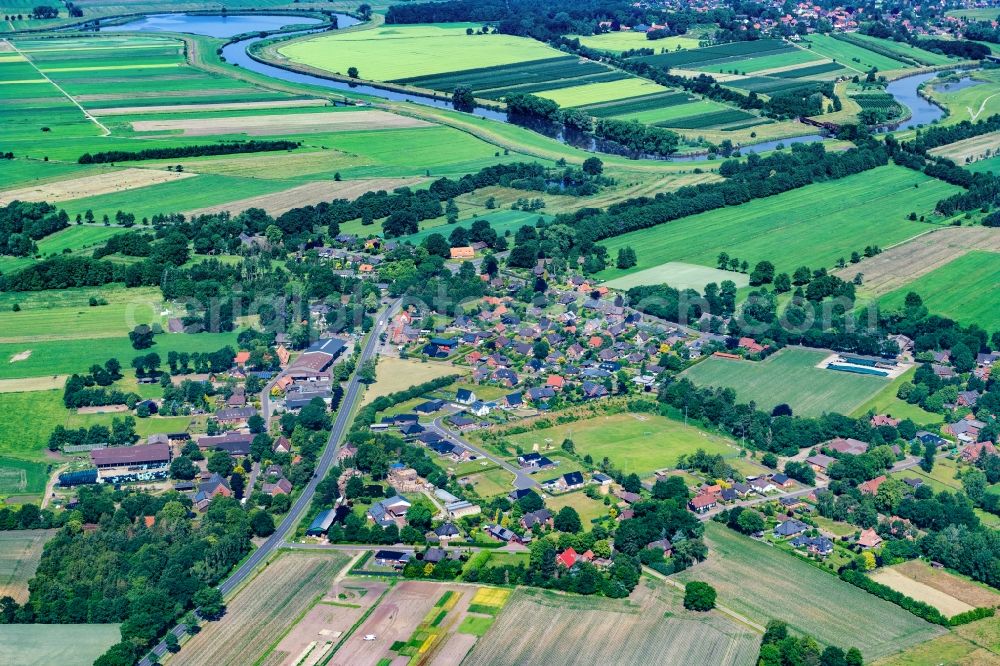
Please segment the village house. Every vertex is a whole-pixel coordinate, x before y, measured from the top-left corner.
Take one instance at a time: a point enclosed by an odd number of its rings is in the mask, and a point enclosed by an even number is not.
[[[393,524],[400,528],[406,525],[405,518],[406,513],[412,503],[397,494],[396,496],[375,503],[368,509],[368,517],[379,526],[386,527]]]
[[[888,479],[884,474],[875,478],[859,484],[858,488],[861,493],[871,495],[873,496],[877,494],[879,487]]]
[[[865,549],[870,549],[878,547],[883,541],[881,537],[876,533],[874,529],[863,529],[861,532],[857,540],[858,545]]]

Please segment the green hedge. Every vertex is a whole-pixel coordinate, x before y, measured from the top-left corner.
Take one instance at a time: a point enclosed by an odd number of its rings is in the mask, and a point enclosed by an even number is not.
[[[891,602],[929,622],[943,626],[949,626],[949,620],[937,609],[930,605],[907,596],[885,585],[878,583],[862,573],[851,569],[844,569],[840,575],[842,579],[874,595]]]
[[[995,609],[991,608],[975,608],[975,609],[961,613],[950,618],[949,623],[952,626],[958,626],[989,617],[995,616]]]

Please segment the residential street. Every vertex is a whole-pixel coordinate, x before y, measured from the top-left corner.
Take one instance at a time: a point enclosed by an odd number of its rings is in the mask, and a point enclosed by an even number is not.
[[[539,488],[540,484],[526,471],[506,461],[502,458],[483,449],[445,427],[442,423],[442,417],[437,417],[428,428],[435,432],[446,440],[466,447],[481,456],[486,458],[515,475],[513,487],[517,489],[528,488]]]

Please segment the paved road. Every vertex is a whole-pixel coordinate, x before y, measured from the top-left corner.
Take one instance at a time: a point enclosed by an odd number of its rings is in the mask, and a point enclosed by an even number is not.
[[[502,458],[479,447],[444,426],[442,421],[443,417],[437,417],[428,428],[452,443],[457,443],[468,448],[477,454],[488,459],[507,471],[515,475],[513,487],[517,489],[528,488],[539,488],[540,484],[526,471],[508,462]]]
[[[325,477],[333,463],[352,419],[354,407],[365,389],[354,372],[348,382],[341,405],[333,424],[327,445],[317,463],[315,474],[272,535],[239,566],[218,588],[226,596],[247,580],[255,569],[272,555],[275,550],[282,546],[308,508],[315,493],[318,482]],[[399,304],[398,299],[380,313],[358,359],[356,369],[360,369],[363,363],[373,358],[378,348],[380,335],[386,330],[388,322]],[[160,642],[152,651],[161,656],[166,652],[166,643]],[[139,666],[151,666],[149,661],[144,658]]]

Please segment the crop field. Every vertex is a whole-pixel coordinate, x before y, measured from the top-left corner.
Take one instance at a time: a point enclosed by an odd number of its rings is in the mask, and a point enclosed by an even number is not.
[[[563,54],[537,41],[503,34],[479,35],[466,35],[466,28],[480,29],[482,25],[465,23],[410,26],[386,26],[353,32],[325,34],[279,47],[279,52],[290,60],[334,72],[346,73],[349,67],[357,66],[361,78],[384,81],[451,72],[457,62],[467,69],[485,68],[556,57]]]
[[[779,78],[814,78],[822,80],[832,79],[844,74],[844,67],[838,63],[830,62],[826,62],[821,64],[797,67],[783,71],[769,73],[768,76]]]
[[[857,73],[864,74],[874,66],[881,71],[904,69],[908,65],[899,60],[880,54],[858,45],[837,39],[833,36],[820,34],[812,34],[802,38],[800,44],[818,55],[829,59]]]
[[[994,132],[962,140],[933,149],[929,152],[934,155],[947,158],[960,165],[986,159],[1000,154],[1000,132]]]
[[[89,664],[94,662],[110,647],[121,640],[119,624],[81,624],[71,625],[25,624],[0,624],[0,654],[4,655],[4,666],[37,666],[41,664]]]
[[[952,666],[1000,666],[1000,618],[994,617],[981,620],[957,627],[950,632],[932,640],[917,645],[895,655],[873,662],[874,666],[941,666],[945,664]]]
[[[923,560],[911,560],[887,569],[881,569],[872,577],[880,582],[937,607],[946,617],[978,607],[995,607],[1000,605],[1000,595],[987,586],[941,569],[935,569]],[[881,579],[881,574],[891,571],[896,580],[892,582]],[[895,581],[904,586],[910,584],[920,587],[906,593],[903,587],[896,587]],[[947,599],[936,600],[935,595],[941,595]],[[925,593],[929,596],[926,598],[917,595]],[[939,606],[939,601],[945,602]]]
[[[756,58],[791,53],[799,49],[779,39],[765,39],[763,40],[736,42],[677,52],[647,56],[640,56],[635,59],[655,66],[688,69],[707,69],[724,65],[729,64],[731,70],[737,64]]]
[[[629,79],[630,75],[595,62],[563,55],[539,60],[498,66],[454,71],[426,76],[413,76],[395,80],[394,82],[447,92],[451,92],[458,85],[469,86],[480,98],[497,99],[508,93],[531,93],[543,90],[593,83]]]
[[[586,663],[620,664],[641,663],[686,664],[711,664],[721,666],[750,666],[756,662],[758,635],[716,613],[698,613],[685,610],[680,601],[680,592],[648,579],[641,582],[629,600],[618,600],[568,595],[528,588],[517,589],[491,629],[463,663],[469,666],[496,666],[513,663],[563,665]]]
[[[922,65],[941,65],[958,60],[942,54],[934,53],[909,44],[897,42],[855,32],[839,36],[850,42],[859,44],[878,52],[888,52],[899,58],[913,60]]]
[[[565,439],[571,439],[579,456],[590,454],[596,462],[608,457],[623,472],[645,476],[659,469],[675,466],[679,456],[692,454],[699,448],[705,449],[708,453],[734,457],[738,450],[733,443],[726,439],[659,415],[626,413],[601,416],[507,437],[510,442],[526,451],[534,450],[536,444],[541,452],[548,447],[558,448]]]
[[[298,186],[282,192],[239,200],[186,212],[187,217],[226,211],[236,215],[250,208],[261,208],[273,216],[277,216],[294,208],[339,199],[354,200],[366,192],[384,190],[390,192],[399,187],[416,185],[423,181],[418,178],[386,178],[382,179],[364,179],[343,181],[320,181]]]
[[[673,120],[665,120],[655,124],[659,126],[683,129],[706,129],[710,128],[721,129],[735,126],[744,127],[767,122],[759,117],[738,109],[727,109],[718,111],[683,117]]]
[[[795,348],[786,348],[759,362],[709,357],[684,372],[684,376],[699,386],[727,387],[734,389],[740,402],[756,401],[758,408],[769,410],[780,403],[788,404],[797,416],[817,416],[825,412],[849,413],[882,390],[889,382],[883,378],[821,369],[814,367],[830,354],[826,351]]]
[[[55,534],[57,530],[14,530],[12,531],[0,531],[0,597],[11,596],[19,603],[24,603],[28,597],[28,582],[34,575],[41,557],[44,543]]]
[[[941,628],[926,622],[893,604],[873,596],[841,580],[833,573],[822,570],[765,544],[746,537],[710,521],[706,526],[705,536],[710,555],[705,562],[674,576],[681,581],[708,580],[718,592],[719,602],[761,624],[773,618],[787,622],[792,629],[813,635],[820,643],[859,647],[867,661],[885,656],[928,640],[944,632]]]
[[[418,581],[405,581],[393,586],[376,607],[339,648],[329,663],[338,666],[374,666],[388,663],[399,657],[409,658],[412,663],[459,664],[487,628],[494,613],[504,604],[507,591]],[[377,636],[374,641],[364,641],[363,637],[370,634]]]
[[[897,102],[893,96],[887,93],[879,93],[870,92],[852,95],[852,99],[859,105],[862,110],[871,110],[885,112],[888,117],[894,117],[900,115],[903,111],[901,105]]]
[[[812,86],[814,82],[804,79],[799,79],[788,77],[784,78],[773,76],[751,76],[746,78],[734,79],[726,82],[727,86],[753,92],[768,94],[773,94],[781,92],[787,92],[798,89]]]
[[[995,330],[1000,324],[1000,293],[996,288],[1000,281],[1000,254],[991,252],[971,251],[922,276],[881,298],[880,303],[883,309],[897,309],[902,307],[906,294],[912,291],[920,294],[928,308],[937,314],[951,318],[965,325],[976,323],[988,330]]]
[[[227,603],[228,611],[220,620],[204,624],[202,631],[186,642],[180,655],[181,663],[214,664],[218,666],[243,664],[264,656],[283,636],[287,629],[321,598],[329,588],[335,575],[349,560],[341,553],[325,552],[321,554],[303,553],[284,553],[268,565],[265,576],[258,574]]]
[[[600,83],[594,83],[547,91],[538,91],[537,96],[553,100],[563,107],[574,107],[654,94],[667,92],[669,90],[653,82],[637,78],[630,78],[625,80]]]
[[[746,287],[749,283],[749,277],[745,274],[681,262],[668,262],[658,266],[627,274],[605,283],[608,288],[625,290],[638,285],[646,285],[667,284],[677,289],[695,289],[702,292],[705,285],[714,282],[718,284],[725,280],[733,281],[737,287]]]
[[[880,296],[899,289],[918,278],[944,266],[972,250],[1000,252],[1000,231],[980,226],[934,228],[932,233],[927,233],[899,245],[887,249],[881,254],[864,260],[859,264],[838,271],[834,274],[844,279],[850,279],[858,270],[864,273],[864,284],[860,291],[863,297]]]
[[[939,200],[958,191],[957,187],[901,167],[887,166],[838,180],[815,184],[768,198],[687,217],[602,241],[613,257],[621,247],[630,246],[636,250],[638,265],[630,270],[606,269],[600,276],[609,279],[674,261],[714,266],[719,253],[724,251],[751,263],[766,259],[774,263],[778,271],[792,271],[799,265],[832,267],[838,259],[873,243],[886,247],[913,237],[929,229],[929,225],[905,219],[910,211],[929,215]]]
[[[584,47],[613,52],[619,52],[642,48],[653,48],[658,51],[662,49],[673,51],[680,49],[694,49],[698,47],[700,41],[696,38],[687,36],[672,36],[656,40],[649,40],[644,33],[629,31],[603,33],[598,35],[574,36],[568,38],[577,38]]]

